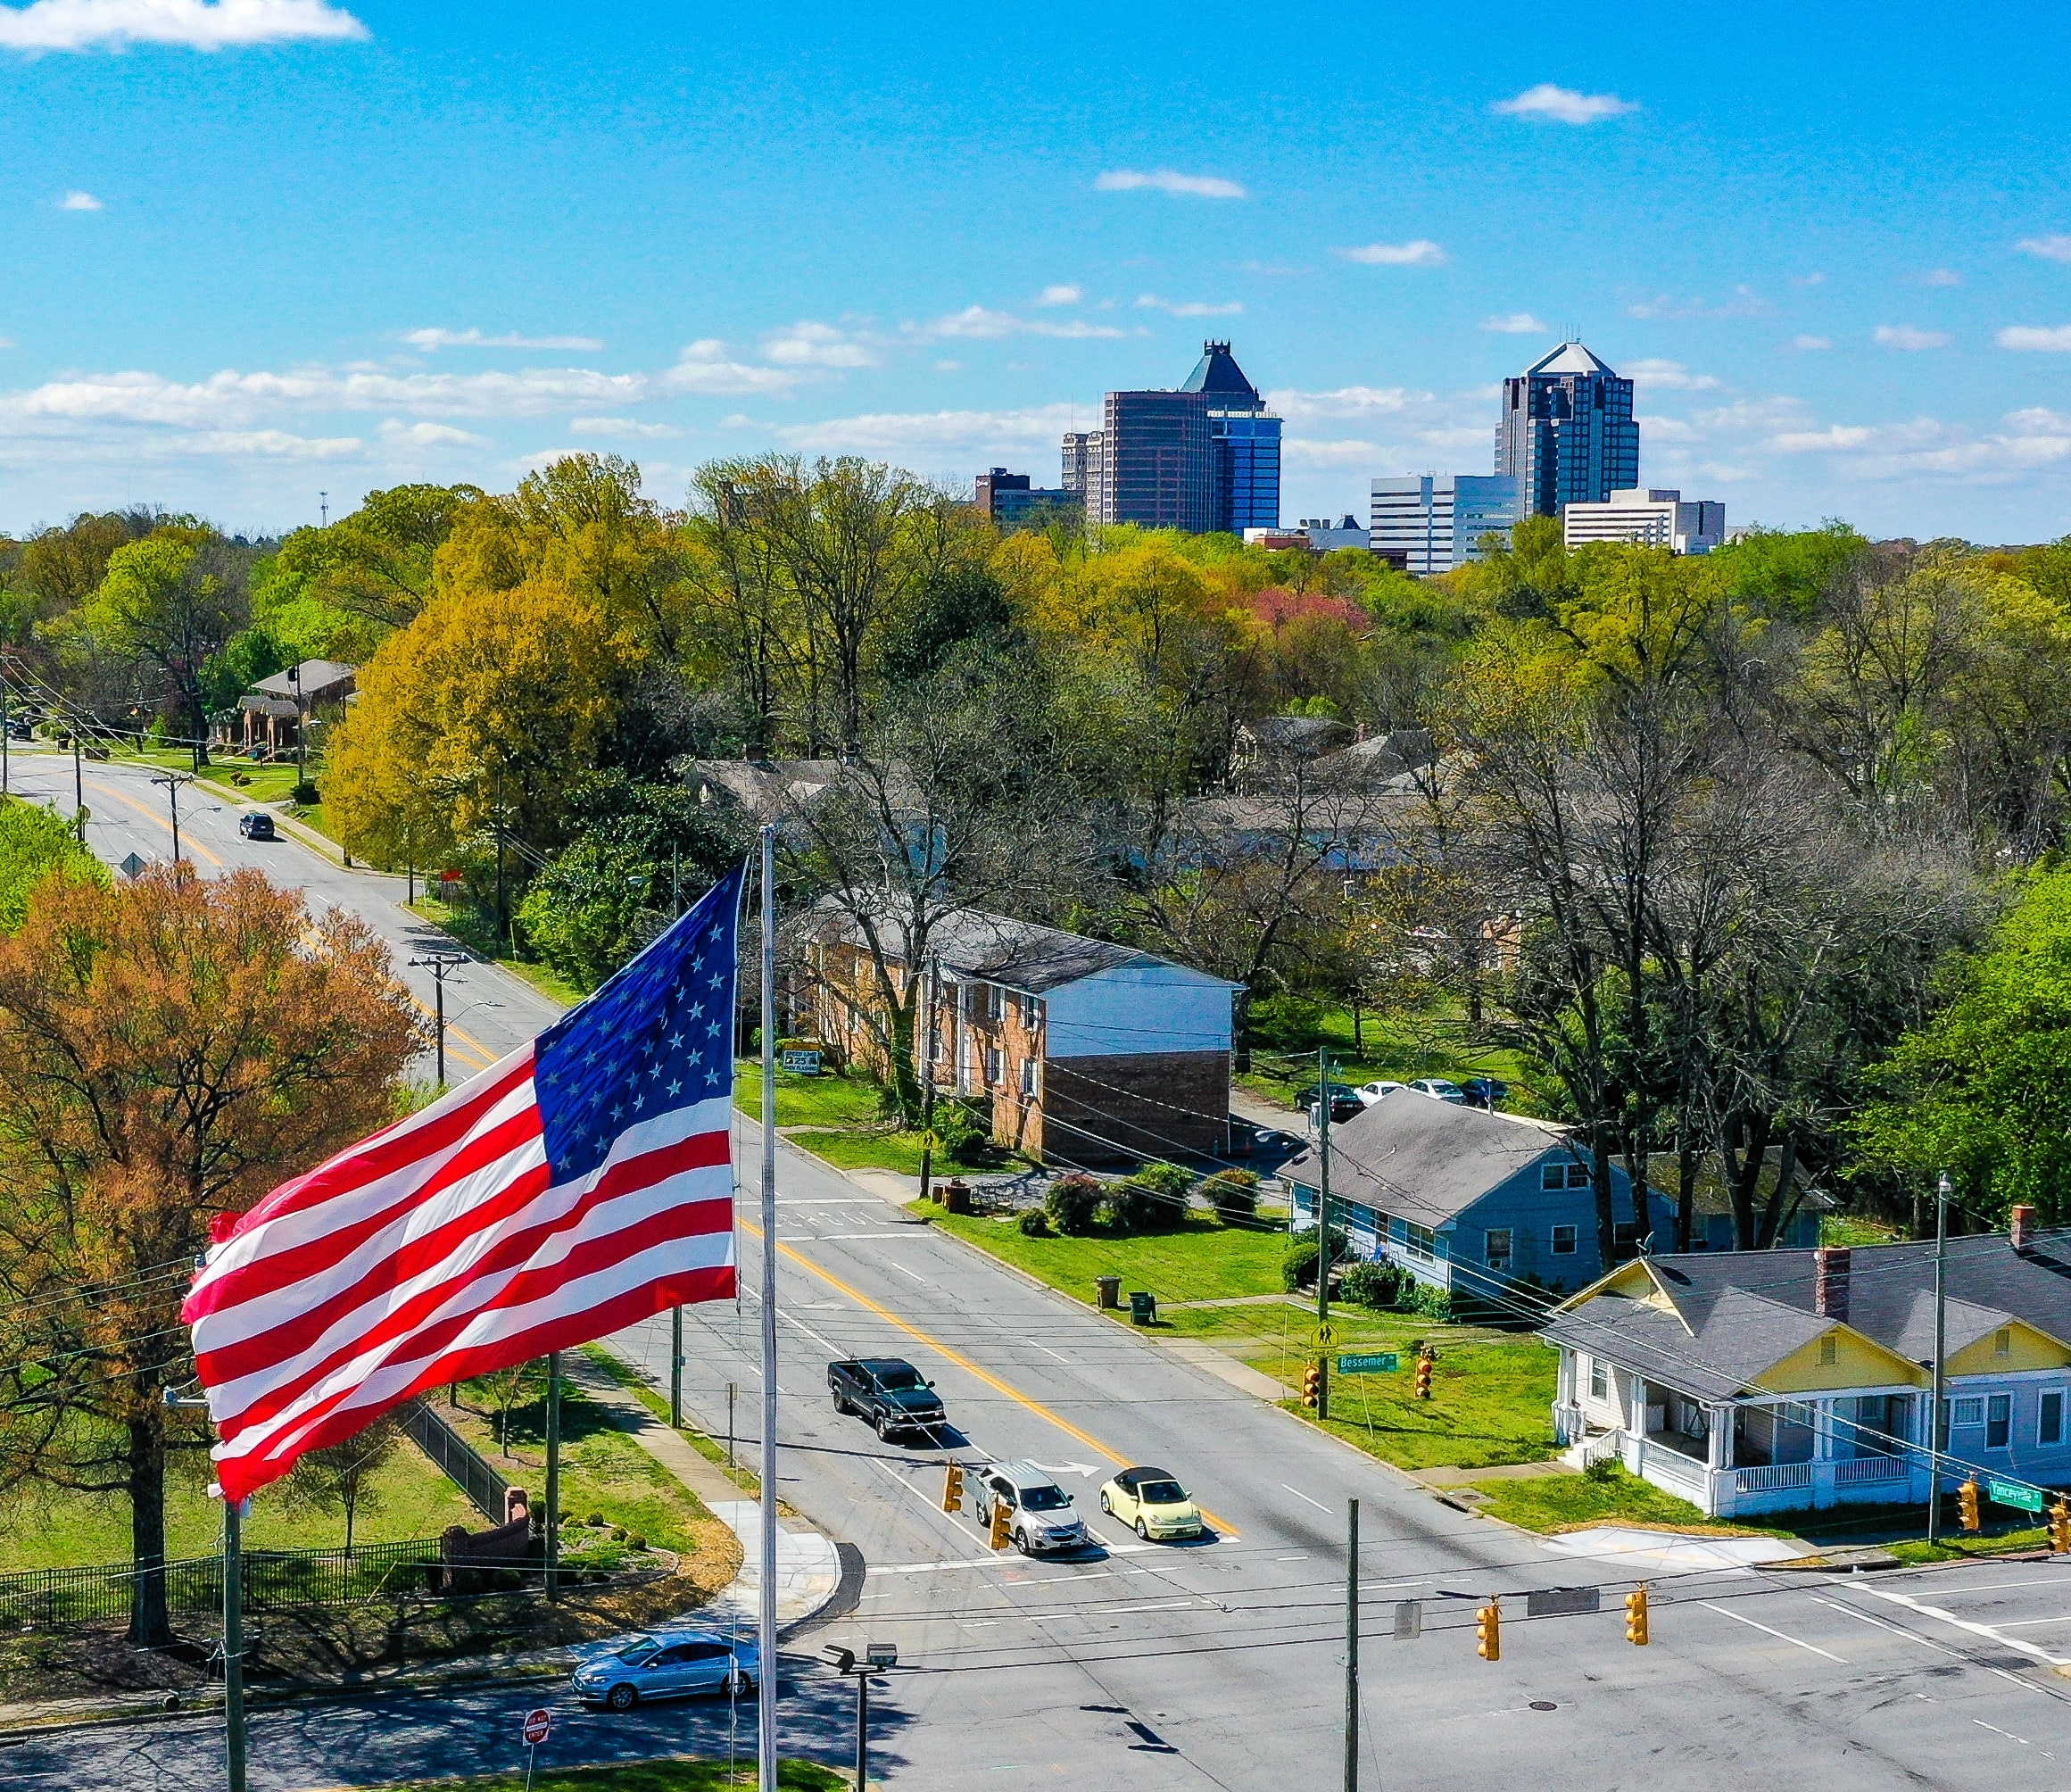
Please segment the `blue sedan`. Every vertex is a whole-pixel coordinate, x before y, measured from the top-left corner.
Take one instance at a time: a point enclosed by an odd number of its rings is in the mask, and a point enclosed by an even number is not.
[[[750,1636],[700,1630],[642,1633],[588,1658],[573,1675],[573,1691],[583,1704],[625,1713],[642,1702],[723,1690],[739,1698],[753,1692],[758,1671],[758,1642]]]

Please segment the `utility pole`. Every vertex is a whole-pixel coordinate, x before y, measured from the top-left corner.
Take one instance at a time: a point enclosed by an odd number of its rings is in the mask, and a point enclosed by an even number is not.
[[[504,944],[505,951],[509,950],[509,919],[506,907],[504,820],[502,801],[503,771],[500,762],[495,773],[493,825],[496,846],[495,887],[499,934]]]
[[[683,1310],[679,1305],[672,1308],[671,1374],[670,1393],[670,1422],[672,1428],[680,1430],[683,1424],[682,1409],[682,1372],[684,1361],[683,1344]]]
[[[1354,1497],[1347,1502],[1347,1552],[1346,1629],[1346,1697],[1343,1780],[1344,1792],[1358,1792],[1359,1690],[1359,1502]]]
[[[87,813],[83,799],[83,774],[81,763],[81,746],[79,727],[75,717],[70,731],[71,742],[75,767],[75,824],[79,843],[84,846]]]
[[[545,1591],[550,1603],[558,1597],[558,1537],[559,1481],[560,1432],[559,1395],[560,1354],[557,1351],[548,1356],[547,1412],[546,1506],[543,1536]]]
[[[1936,1237],[1934,1265],[1934,1334],[1929,1430],[1930,1484],[1926,1540],[1932,1547],[1938,1543],[1940,1530],[1940,1462],[1947,1441],[1944,1418],[1945,1282],[1948,1202],[1951,1185],[1945,1171],[1938,1178]]]
[[[195,780],[190,774],[167,772],[153,776],[151,782],[168,788],[172,838],[172,859],[176,869],[181,859],[178,809],[178,789],[184,784],[192,784]]]
[[[228,1792],[246,1792],[246,1748],[242,1672],[242,1567],[241,1525],[247,1504],[225,1497],[222,1651],[224,1663]]]
[[[1318,1293],[1316,1351],[1319,1375],[1316,1410],[1319,1420],[1328,1418],[1330,1393],[1329,1340],[1329,1273],[1332,1253],[1329,1233],[1330,1175],[1329,1135],[1332,1099],[1329,1078],[1328,1049],[1318,1047],[1317,1120],[1319,1141],[1319,1178],[1317,1286]]]
[[[9,752],[10,749],[11,714],[9,709],[10,688],[8,684],[4,660],[0,658],[0,797],[11,794]]]
[[[931,1198],[935,1093],[933,1064],[935,1056],[940,978],[939,957],[931,956],[924,999],[926,1004],[926,1019],[923,1041],[922,1151],[920,1178],[920,1198],[924,1205]]]
[[[300,662],[287,669],[287,676],[294,689],[297,715],[297,787],[306,782],[306,759],[305,753],[306,730]]]
[[[469,961],[464,956],[450,954],[434,954],[408,961],[410,967],[431,969],[435,980],[435,1071],[437,1085],[443,1090],[446,1085],[445,1033],[446,1029],[443,985],[452,969]]]

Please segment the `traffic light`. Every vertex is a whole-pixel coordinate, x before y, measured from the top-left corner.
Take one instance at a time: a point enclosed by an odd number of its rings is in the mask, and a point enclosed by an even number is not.
[[[1320,1361],[1312,1361],[1306,1366],[1304,1373],[1302,1398],[1305,1405],[1313,1409],[1320,1409],[1322,1392],[1323,1370]]]
[[[1959,1488],[1959,1502],[1961,1527],[1965,1531],[1975,1532],[1980,1531],[1979,1489],[1975,1479],[1969,1479]]]
[[[1477,1620],[1477,1654],[1483,1659],[1493,1662],[1500,1659],[1500,1605],[1496,1597],[1492,1595],[1489,1602],[1479,1609]]]
[[[1414,1394],[1417,1398],[1429,1400],[1431,1397],[1431,1385],[1433,1371],[1433,1359],[1427,1356],[1420,1356],[1416,1361],[1414,1373]]]
[[[951,1463],[946,1465],[942,1506],[945,1512],[953,1513],[960,1511],[963,1503],[965,1486],[964,1469],[958,1464]]]
[[[1007,1549],[1010,1542],[1010,1521],[1007,1508],[996,1499],[990,1509],[990,1547],[996,1551]]]
[[[2052,1551],[2060,1554],[2071,1553],[2071,1506],[2061,1497],[2051,1508],[2049,1519],[2049,1531]]]
[[[1636,1646],[1645,1646],[1650,1640],[1647,1590],[1644,1583],[1627,1595],[1625,1603],[1628,1619],[1626,1633],[1628,1642]]]

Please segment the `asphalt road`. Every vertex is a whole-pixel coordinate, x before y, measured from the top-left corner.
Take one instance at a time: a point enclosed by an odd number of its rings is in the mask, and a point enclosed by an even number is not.
[[[878,1771],[895,1786],[1336,1787],[1344,1729],[1345,1502],[1361,1500],[1363,1651],[1358,1732],[1363,1787],[1695,1788],[1816,1782],[1824,1792],[1901,1787],[2061,1788],[2071,1775],[2070,1564],[2011,1564],[1849,1577],[1795,1577],[1679,1561],[1592,1561],[1442,1505],[1422,1489],[1139,1336],[1020,1278],[789,1147],[780,1149],[781,1494],[868,1563],[858,1609],[796,1643],[892,1641],[901,1660],[875,1698]],[[314,1703],[255,1719],[255,1788],[374,1785],[399,1775],[515,1763],[517,1694]],[[1045,1464],[1077,1497],[1102,1546],[1068,1562],[992,1556],[970,1517],[939,1509],[943,1461],[1017,1456]],[[220,1728],[195,1719],[20,1745],[0,1754],[0,1784],[195,1788],[219,1783]],[[864,1423],[832,1414],[824,1364],[851,1354],[904,1354],[940,1383],[957,1431],[932,1447],[882,1445]],[[400,908],[395,881],[340,869],[294,843],[249,847],[228,809],[197,817],[191,840],[222,864],[257,862],[417,948],[424,930]],[[738,1385],[741,1448],[753,1448],[758,1311],[750,1298],[691,1311],[685,1396],[707,1426],[725,1431],[726,1384]],[[1217,1519],[1215,1538],[1197,1545],[1145,1546],[1098,1515],[1096,1489],[1117,1464],[1150,1461],[1176,1472]],[[551,1745],[559,1759],[609,1759],[724,1744],[725,1709],[706,1703],[618,1719],[571,1713]],[[509,1049],[553,1011],[501,971],[469,967],[469,1030],[485,1053]],[[800,1656],[788,1679],[787,1722],[810,1753],[846,1756],[849,1693]],[[123,803],[103,801],[90,839],[106,857],[170,843],[126,771],[95,768]],[[1527,1591],[1581,1583],[1602,1589],[1599,1613],[1527,1618]],[[1473,1608],[1491,1592],[1505,1595],[1501,1660],[1476,1658]],[[1621,1597],[1643,1572],[1653,1588],[1652,1644],[1625,1641]],[[667,1324],[658,1319],[623,1335],[619,1346],[667,1378]],[[1421,1636],[1393,1639],[1396,1601],[1421,1601]],[[742,1232],[742,1285],[757,1287],[759,1240]],[[756,1129],[741,1124],[741,1162],[753,1162]]]

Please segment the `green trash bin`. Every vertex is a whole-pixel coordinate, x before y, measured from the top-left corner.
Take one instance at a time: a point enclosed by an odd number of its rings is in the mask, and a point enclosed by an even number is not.
[[[1147,1291],[1131,1291],[1129,1298],[1131,1323],[1140,1326],[1156,1323],[1156,1307],[1155,1296]]]

